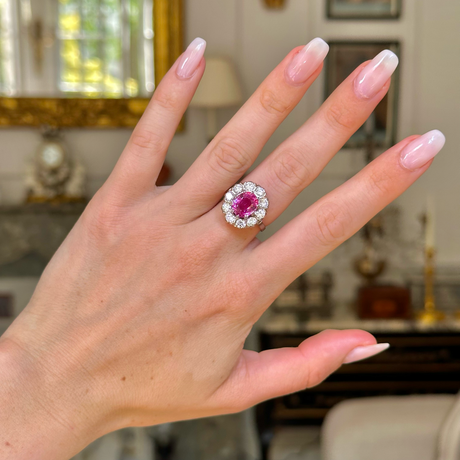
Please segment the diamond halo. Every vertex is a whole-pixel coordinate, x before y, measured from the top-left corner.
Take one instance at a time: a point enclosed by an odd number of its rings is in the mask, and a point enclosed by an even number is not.
[[[247,182],[237,183],[226,192],[221,208],[227,222],[234,227],[242,229],[263,225],[263,218],[265,217],[269,204],[265,189],[259,185],[248,180]]]

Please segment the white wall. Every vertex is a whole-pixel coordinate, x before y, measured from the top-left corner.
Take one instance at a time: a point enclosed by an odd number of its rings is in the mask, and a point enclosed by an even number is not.
[[[207,55],[225,54],[233,58],[238,68],[246,95],[250,95],[261,81],[292,47],[303,44],[320,34],[324,39],[357,38],[395,38],[402,41],[399,139],[413,133],[421,133],[434,128],[441,129],[447,136],[447,145],[427,174],[398,200],[404,211],[406,230],[410,236],[419,229],[416,218],[423,210],[427,191],[431,191],[436,198],[439,253],[439,262],[452,264],[460,262],[460,207],[457,202],[460,195],[459,167],[460,159],[457,150],[460,143],[460,130],[457,126],[460,120],[460,31],[460,3],[452,0],[403,0],[404,8],[402,19],[395,21],[327,21],[324,17],[324,0],[288,0],[284,11],[265,10],[262,0],[184,0],[186,7],[186,41],[190,41],[196,36],[201,36],[208,41]],[[130,134],[128,130],[67,130],[64,136],[72,151],[83,159],[89,170],[89,191],[94,193],[110,172]],[[22,176],[25,159],[32,154],[39,141],[38,131],[25,129],[8,129],[0,132],[0,187],[4,202],[20,202],[24,196]],[[362,166],[362,155],[348,152],[340,152],[316,182],[300,195],[282,217],[264,233],[264,239],[320,196],[339,185]],[[186,170],[206,144],[206,132],[203,114],[197,110],[189,110],[186,131],[176,136],[171,145],[167,160],[174,170],[174,181]],[[321,76],[294,111],[275,133],[262,152],[261,159],[305,121],[321,102],[323,82]],[[338,296],[345,298],[351,296],[356,279],[348,268],[348,257],[339,264],[343,269],[338,277]],[[343,258],[343,251],[326,259],[322,266],[337,266],[337,257]],[[221,125],[231,117],[232,111],[226,111],[220,115]]]
[[[439,263],[460,265],[460,156],[459,152],[460,132],[460,2],[448,0],[422,0],[416,14],[416,46],[414,52],[415,61],[414,72],[414,96],[412,100],[413,113],[412,130],[406,130],[401,133],[401,137],[414,133],[421,133],[434,128],[441,129],[447,137],[446,145],[428,172],[398,200],[406,211],[406,228],[411,228],[410,222],[414,221],[415,214],[420,211],[423,197],[428,191],[432,192],[436,200],[437,214],[437,240],[439,247]]]

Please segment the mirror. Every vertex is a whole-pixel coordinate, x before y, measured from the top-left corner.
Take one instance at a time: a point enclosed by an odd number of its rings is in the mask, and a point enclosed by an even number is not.
[[[182,46],[182,15],[181,0],[0,0],[0,126],[105,127],[131,127],[135,125],[146,106],[156,84],[166,72],[180,53]]]

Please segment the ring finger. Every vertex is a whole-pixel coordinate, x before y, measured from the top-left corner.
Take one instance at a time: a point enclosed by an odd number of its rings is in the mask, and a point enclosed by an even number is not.
[[[390,78],[398,63],[398,58],[390,50],[384,50],[371,61],[360,66],[342,83],[307,122],[277,148],[245,179],[261,185],[267,190],[270,205],[263,223],[267,225],[274,221],[288,206],[301,191],[311,183],[351,136],[366,120],[387,92],[390,84]],[[220,205],[212,212],[222,220]],[[246,230],[248,239],[254,237],[253,233]]]

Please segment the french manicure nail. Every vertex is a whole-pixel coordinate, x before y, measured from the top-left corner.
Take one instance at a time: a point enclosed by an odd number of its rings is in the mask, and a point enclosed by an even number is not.
[[[381,343],[377,344],[368,346],[361,346],[354,349],[345,357],[343,363],[346,364],[362,360],[370,357],[380,353],[386,350],[390,347],[390,343]]]
[[[406,168],[413,171],[423,166],[437,154],[441,150],[445,143],[445,136],[438,130],[433,130],[426,133],[413,141],[406,146],[401,153],[400,160],[401,158],[401,164]]]
[[[320,38],[316,38],[311,41],[295,55],[286,69],[286,77],[291,83],[298,84],[306,83],[304,82],[310,77],[327,55],[329,48],[328,44]]]
[[[354,89],[357,96],[366,99],[374,97],[382,88],[393,73],[398,65],[399,59],[391,50],[383,50],[366,66],[360,72],[354,83]]]
[[[187,79],[193,76],[198,67],[201,60],[204,54],[206,46],[206,41],[201,38],[195,38],[190,44],[181,56],[178,63],[176,71],[177,76],[182,79]]]

